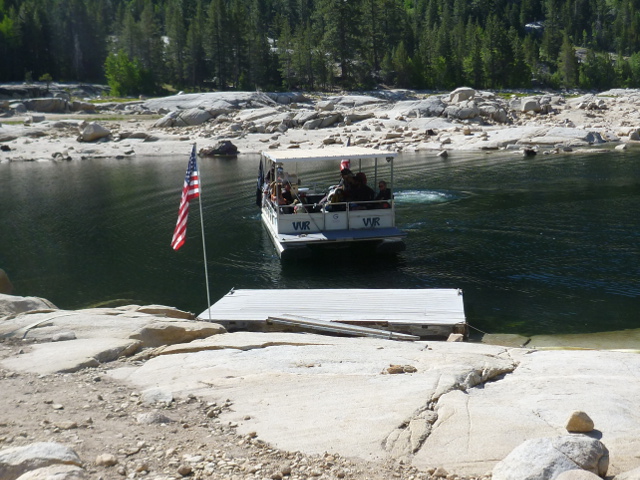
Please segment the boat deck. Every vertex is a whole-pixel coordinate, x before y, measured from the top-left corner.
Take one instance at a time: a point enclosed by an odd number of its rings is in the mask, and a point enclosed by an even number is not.
[[[393,227],[388,228],[349,230],[341,230],[325,231],[316,233],[300,234],[277,234],[277,239],[283,244],[307,244],[319,242],[333,242],[363,240],[369,240],[389,238],[404,238],[406,234],[397,228]]]
[[[198,315],[198,320],[209,321],[221,324],[230,331],[241,330],[261,331],[266,330],[313,330],[312,322],[291,322],[287,325],[269,319],[284,317],[312,319],[321,322],[337,322],[344,324],[379,328],[418,336],[422,338],[446,338],[452,333],[466,334],[466,322],[462,292],[455,289],[306,289],[250,290],[232,290],[209,308]]]

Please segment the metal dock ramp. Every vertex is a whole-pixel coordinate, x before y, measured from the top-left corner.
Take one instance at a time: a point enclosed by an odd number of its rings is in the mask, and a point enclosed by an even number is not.
[[[452,333],[468,334],[462,292],[456,289],[278,289],[264,290],[240,289],[232,290],[209,308],[198,315],[198,320],[209,321],[221,324],[230,331],[245,330],[253,331],[314,330],[313,320],[317,320],[318,325],[330,322],[379,329],[427,338],[446,338]],[[276,320],[282,318],[291,319],[285,323]],[[295,317],[306,320],[296,324]],[[356,334],[347,330],[343,334]]]

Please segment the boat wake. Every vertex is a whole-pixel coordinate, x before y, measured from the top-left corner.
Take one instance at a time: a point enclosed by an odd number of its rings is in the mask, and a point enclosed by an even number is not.
[[[454,201],[461,199],[463,196],[456,192],[433,190],[407,190],[405,191],[400,191],[395,193],[394,197],[397,203],[402,204],[429,204],[442,203]]]

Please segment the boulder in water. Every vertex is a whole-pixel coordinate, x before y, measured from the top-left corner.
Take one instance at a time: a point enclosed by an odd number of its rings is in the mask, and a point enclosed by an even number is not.
[[[199,156],[234,156],[238,154],[238,149],[231,141],[225,140],[219,142],[215,146],[211,146],[202,148],[199,152]]]

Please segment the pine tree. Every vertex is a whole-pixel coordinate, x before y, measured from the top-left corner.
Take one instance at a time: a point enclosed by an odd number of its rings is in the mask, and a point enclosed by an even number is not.
[[[246,56],[247,62],[246,67],[247,79],[246,89],[254,89],[261,85],[273,87],[276,85],[272,83],[279,74],[274,75],[274,71],[277,72],[278,66],[277,57],[271,53],[268,36],[268,26],[270,22],[269,10],[265,0],[252,0],[249,15],[248,23],[246,33],[248,37],[246,44],[247,50]]]
[[[248,31],[249,27],[249,14],[247,6],[245,2],[241,0],[232,0],[229,9],[230,22],[227,26],[226,30],[229,36],[227,44],[229,48],[227,55],[229,60],[231,85],[235,89],[247,89],[250,85],[250,80],[248,77],[248,62],[247,55],[248,51],[247,44],[249,41]]]
[[[492,15],[488,18],[486,28],[484,33],[483,44],[481,52],[485,82],[485,86],[489,88],[502,88],[509,84],[509,66],[513,60],[513,53],[503,26],[497,16]]]
[[[512,58],[508,71],[509,72],[507,85],[519,88],[530,88],[532,81],[532,70],[527,62],[527,56],[522,42],[515,28],[511,28],[509,32],[509,41],[511,46]]]
[[[153,4],[152,0],[143,0],[143,8],[140,16],[139,25],[141,40],[139,47],[140,56],[139,60],[146,70],[148,70],[153,79],[154,84],[160,83],[164,69],[163,66],[163,60],[164,44],[161,37],[161,32],[158,19],[158,15]]]
[[[563,41],[558,61],[558,68],[563,86],[566,88],[572,88],[578,85],[578,62],[577,60],[574,46],[571,42],[566,32],[563,34]]]
[[[325,66],[322,62],[322,58],[318,59],[320,52],[314,37],[313,30],[308,22],[303,25],[299,26],[295,34],[293,44],[294,53],[293,62],[293,67],[298,75],[298,85],[307,88],[311,90],[315,89],[317,79],[325,76],[324,70]]]
[[[409,87],[412,74],[411,69],[411,61],[407,53],[403,42],[400,43],[393,53],[392,62],[396,77],[396,85],[403,88]]]
[[[202,86],[207,75],[205,60],[205,55],[203,46],[204,14],[201,0],[197,0],[194,14],[191,19],[187,30],[184,60],[184,77],[192,88],[196,88]]]
[[[203,40],[207,61],[209,64],[209,71],[212,76],[213,84],[219,89],[224,90],[228,88],[230,79],[231,51],[229,25],[231,19],[224,0],[212,0],[207,11],[205,30],[206,33]]]
[[[17,34],[16,38],[20,44],[17,46],[20,75],[20,81],[28,74],[33,78],[37,78],[44,73],[51,72],[58,77],[58,69],[49,64],[53,58],[53,53],[51,49],[51,33],[47,13],[39,2],[35,0],[27,0],[19,6],[17,17],[14,22],[15,30]]]
[[[363,0],[363,44],[368,60],[371,65],[374,72],[380,71],[382,58],[384,55],[385,49],[383,45],[383,32],[380,25],[382,14],[380,10],[380,0]]]
[[[465,41],[467,54],[463,58],[463,83],[471,87],[480,88],[484,87],[483,76],[483,69],[481,52],[482,36],[483,32],[480,26],[470,21],[466,29]]]
[[[339,69],[341,82],[344,87],[351,87],[354,83],[354,78],[352,70],[354,63],[362,60],[361,31],[361,0],[319,0],[318,7],[316,12],[322,26],[322,47],[328,53]]]
[[[168,71],[169,81],[180,88],[185,85],[185,68],[186,36],[187,32],[184,20],[183,0],[167,0],[165,18],[165,26],[167,38],[167,44],[165,52],[166,56],[166,65]]]
[[[281,25],[280,30],[280,35],[277,42],[277,48],[279,64],[279,68],[282,78],[282,85],[285,89],[289,90],[295,87],[296,83],[295,78],[297,75],[294,65],[294,59],[295,53],[292,34],[288,20],[282,16],[277,22]]]
[[[604,90],[610,88],[615,85],[616,76],[611,56],[608,54],[602,54],[589,50],[585,60],[580,66],[579,79],[580,87],[588,89],[595,89]]]
[[[541,42],[540,54],[543,59],[554,66],[559,54],[562,42],[562,25],[560,17],[560,13],[558,4],[559,0],[545,0],[545,12],[546,18],[544,24],[544,30]]]
[[[14,9],[4,10],[0,10],[0,56],[3,60],[0,64],[0,81],[7,81],[15,80],[19,74],[19,61],[17,57],[18,46],[19,44],[18,33],[16,30],[14,21],[15,13]]]

